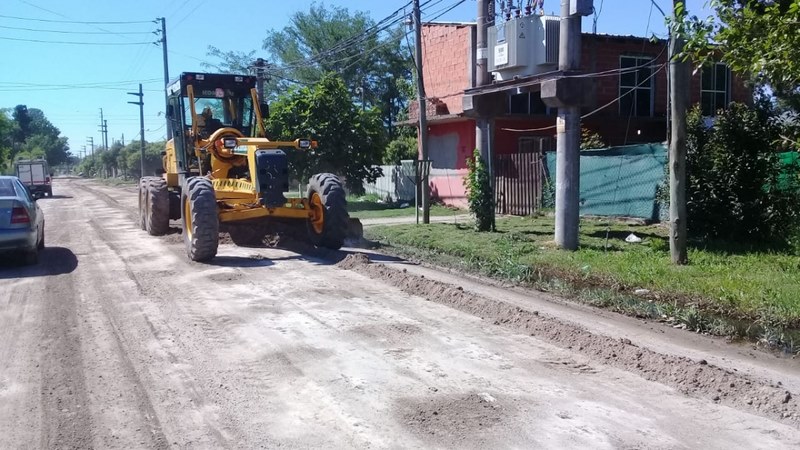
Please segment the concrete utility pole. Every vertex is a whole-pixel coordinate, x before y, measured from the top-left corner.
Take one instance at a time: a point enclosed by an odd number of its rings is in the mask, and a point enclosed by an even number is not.
[[[145,173],[145,142],[144,127],[143,104],[143,92],[142,85],[140,82],[139,87],[139,92],[128,92],[129,95],[133,95],[139,98],[139,102],[127,102],[130,104],[138,105],[140,110],[140,172],[143,177]]]
[[[110,147],[109,146],[108,133],[107,120],[104,119],[103,122],[104,140],[105,144],[105,148],[107,151]]]
[[[159,41],[162,47],[163,59],[164,83],[164,88],[165,108],[169,105],[166,89],[169,83],[168,57],[167,42],[167,37],[165,19],[164,17],[156,19],[160,21],[161,29],[160,27],[161,38]],[[167,120],[166,128],[167,140],[172,139],[173,135],[172,125],[170,120]]]
[[[100,127],[98,131],[101,133],[101,146],[106,149],[108,149],[108,147],[106,139],[106,122],[104,119],[103,113],[103,109],[101,107],[100,109],[100,123],[99,125]]]
[[[94,163],[94,144],[93,137],[87,137],[87,141],[89,144],[91,148],[91,155],[92,163]]]
[[[478,0],[476,40],[477,52],[476,56],[475,83],[477,87],[491,84],[492,79],[488,66],[488,28],[494,24],[495,10],[495,0]],[[494,192],[494,156],[492,138],[492,119],[480,113],[476,120],[476,147],[487,165],[490,176],[492,192]],[[494,209],[492,209],[492,229],[494,229]],[[480,108],[481,112],[486,108]]]
[[[555,241],[560,248],[568,250],[577,250],[579,243],[579,213],[580,191],[579,187],[580,165],[580,95],[567,98],[565,92],[559,92],[559,97],[563,97],[562,106],[558,106],[558,115],[556,123],[557,133],[556,193],[555,210]],[[559,56],[559,72],[573,72],[580,69],[581,47],[581,13],[571,11],[579,1],[573,0],[561,0]]]
[[[428,160],[429,156],[428,149],[428,138],[426,106],[427,102],[424,86],[422,57],[421,16],[419,4],[419,0],[413,0],[413,13],[415,29],[415,63],[417,71],[417,80],[419,120],[419,137],[421,145],[420,160]],[[430,224],[430,187],[426,170],[421,185],[423,216],[423,224]]]
[[[478,0],[476,45],[477,49],[476,62],[476,86],[483,86],[491,83],[491,76],[488,70],[488,32],[489,22],[493,21],[493,17],[490,19],[487,14],[488,5],[491,0]],[[489,146],[489,120],[482,115],[476,119],[476,145],[482,158],[488,160],[489,156],[488,152]]]
[[[683,49],[684,44],[683,39],[674,32],[670,33],[670,63],[669,68],[670,80],[671,118],[672,116],[669,150],[670,184],[670,250],[672,262],[678,265],[688,264],[687,243],[686,178],[686,113],[689,100],[689,68],[687,63],[679,61],[676,57]],[[677,23],[676,9],[683,0],[673,0],[673,21]]]
[[[266,61],[262,58],[257,58],[252,67],[254,69],[257,80],[257,93],[259,98],[259,102],[266,103],[264,95],[264,84],[267,80],[265,76],[265,72],[267,65]]]

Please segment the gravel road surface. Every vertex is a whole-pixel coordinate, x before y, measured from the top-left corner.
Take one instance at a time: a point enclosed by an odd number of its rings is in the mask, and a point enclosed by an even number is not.
[[[675,339],[661,346],[631,327],[620,338],[610,326],[583,327],[580,322],[592,323],[595,310],[572,309],[573,321],[498,307],[496,302],[524,303],[522,293],[492,299],[500,291],[469,291],[475,281],[448,275],[437,282],[419,273],[373,262],[386,257],[371,255],[373,263],[341,253],[337,257],[272,248],[244,248],[222,243],[218,257],[208,264],[192,263],[185,257],[178,223],[169,236],[154,238],[137,228],[135,189],[104,186],[88,180],[56,179],[55,197],[39,200],[47,219],[47,244],[38,266],[26,267],[0,260],[0,448],[529,448],[800,448],[800,431],[797,402],[800,371],[797,361],[764,362],[776,368],[759,372],[758,358],[732,351],[720,360],[745,369],[737,372],[711,359],[697,363],[698,347],[687,344],[686,355],[675,355],[688,340]],[[687,380],[671,380],[677,371]]]

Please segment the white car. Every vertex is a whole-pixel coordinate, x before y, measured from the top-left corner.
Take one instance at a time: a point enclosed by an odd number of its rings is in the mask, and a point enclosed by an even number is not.
[[[22,255],[26,264],[36,264],[38,260],[38,252],[45,247],[45,226],[44,215],[32,194],[16,176],[0,176],[0,260],[15,254]]]

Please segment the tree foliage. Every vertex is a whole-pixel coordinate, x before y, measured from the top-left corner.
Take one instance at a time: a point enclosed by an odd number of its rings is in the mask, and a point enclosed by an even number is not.
[[[404,33],[399,27],[382,30],[365,12],[351,12],[346,8],[313,3],[307,11],[299,11],[290,16],[287,24],[282,30],[269,30],[263,42],[263,49],[268,52],[270,66],[267,70],[270,80],[265,89],[270,100],[277,99],[277,92],[284,92],[294,86],[308,86],[318,83],[330,72],[338,74],[344,82],[348,96],[365,109],[376,107],[390,140],[395,134],[392,124],[406,107],[411,83],[410,60],[408,54],[401,51],[401,39]],[[210,46],[208,54],[218,60],[218,64],[206,65],[227,72],[245,72],[255,59],[255,52],[225,51]]]
[[[17,159],[42,157],[47,159],[50,165],[54,166],[68,162],[70,158],[69,148],[67,138],[60,135],[60,130],[47,119],[43,111],[35,108],[29,108],[25,105],[18,105],[11,110],[11,118],[8,117],[8,110],[0,111],[0,162],[0,166],[10,167],[10,163]]]
[[[418,159],[418,138],[414,135],[407,136],[401,136],[396,138],[389,143],[386,148],[386,151],[383,157],[383,163],[387,165],[397,165],[403,160]]]
[[[689,15],[682,5],[677,9],[679,20],[671,26],[688,40],[683,57],[692,59],[699,64],[705,64],[719,57],[735,71],[750,74],[759,82],[769,84],[778,94],[794,97],[796,107],[800,106],[800,61],[797,57],[797,50],[800,46],[800,0],[715,0],[711,2],[717,16],[704,19]]]
[[[476,231],[484,232],[487,231],[495,231],[494,212],[495,205],[493,191],[491,185],[491,176],[485,162],[482,158],[478,149],[475,149],[473,156],[467,159],[468,174],[464,181],[467,193],[467,198],[470,211],[474,214],[476,222],[475,227]]]
[[[137,179],[142,176],[141,167],[141,148],[140,141],[132,141],[124,147],[118,142],[112,145],[110,149],[100,149],[95,151],[94,156],[87,156],[81,160],[76,171],[84,173],[86,176],[107,178],[112,177],[117,177]],[[145,143],[144,167],[145,167],[144,175],[154,175],[156,171],[162,168],[162,161],[161,152],[165,150],[166,141]]]
[[[599,133],[592,131],[585,127],[581,129],[581,135],[580,150],[584,150],[601,149],[606,147],[606,145]]]
[[[272,104],[268,126],[268,132],[273,139],[290,140],[300,137],[309,137],[320,142],[317,149],[289,151],[290,172],[304,182],[314,173],[333,172],[344,176],[350,190],[358,194],[363,188],[361,183],[365,180],[372,182],[381,174],[379,169],[371,166],[380,163],[385,141],[378,114],[375,109],[363,109],[354,104],[347,92],[344,82],[338,75],[328,74],[318,83],[310,87],[295,88]]]
[[[719,112],[713,127],[707,127],[698,107],[691,111],[687,120],[687,186],[688,232],[695,238],[710,238],[746,242],[765,242],[790,238],[797,225],[796,221],[800,212],[800,167],[782,164],[778,153],[773,148],[776,130],[774,122],[767,111],[750,108],[740,104],[732,104],[730,108]]]

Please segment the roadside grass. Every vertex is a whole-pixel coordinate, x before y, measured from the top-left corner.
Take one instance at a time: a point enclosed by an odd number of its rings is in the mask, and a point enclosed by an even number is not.
[[[93,179],[103,184],[111,186],[134,186],[138,184],[138,179],[130,178],[132,179],[114,178],[102,178],[98,177]]]
[[[559,251],[552,241],[554,225],[552,217],[514,218],[498,220],[496,233],[475,233],[469,225],[433,224],[426,226],[404,225],[370,227],[365,232],[367,238],[378,241],[391,251],[448,266],[534,287],[639,317],[654,319],[699,332],[753,339],[770,348],[777,348],[794,353],[800,348],[800,254],[734,245],[696,243],[689,251],[690,266],[673,266],[670,261],[666,227],[658,225],[632,225],[610,220],[583,219],[580,232],[581,248],[575,252]],[[624,240],[631,232],[644,240],[640,244],[629,244]]]
[[[378,196],[372,196],[354,197],[352,196],[347,198],[348,206],[348,211],[351,217],[362,219],[380,218],[410,217],[415,215],[414,202],[402,207],[403,203],[386,203],[379,200]],[[432,205],[430,214],[433,216],[451,216],[457,214],[463,214],[468,211],[441,205]]]

